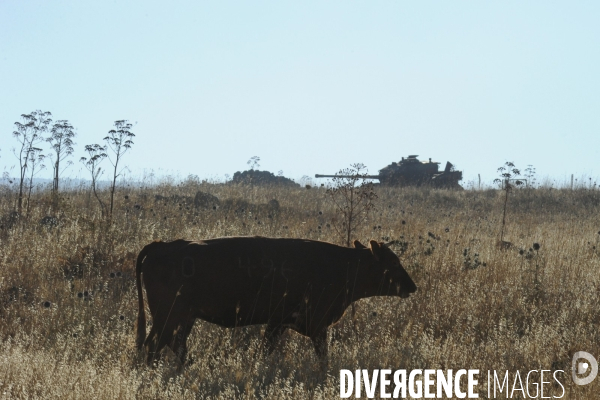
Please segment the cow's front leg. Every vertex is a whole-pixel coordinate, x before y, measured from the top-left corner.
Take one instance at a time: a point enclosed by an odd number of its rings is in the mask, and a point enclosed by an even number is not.
[[[280,324],[275,324],[269,323],[266,328],[263,339],[263,344],[266,354],[271,354],[284,331],[285,327]]]

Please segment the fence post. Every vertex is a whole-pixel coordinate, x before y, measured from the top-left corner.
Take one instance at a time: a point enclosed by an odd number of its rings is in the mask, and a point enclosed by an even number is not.
[[[571,189],[572,191],[574,187],[573,174],[571,174]]]

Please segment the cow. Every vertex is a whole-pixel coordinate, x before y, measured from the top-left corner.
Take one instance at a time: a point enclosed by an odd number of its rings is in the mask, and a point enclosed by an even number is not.
[[[183,367],[187,352],[186,340],[196,318],[227,328],[266,324],[263,340],[265,351],[269,354],[287,327],[310,338],[322,363],[327,357],[327,328],[339,320],[348,306],[358,299],[376,296],[397,296],[406,298],[418,288],[404,269],[395,253],[382,243],[371,240],[368,247],[355,240],[353,249],[321,241],[287,238],[227,237],[198,241],[177,240],[170,242],[155,241],[144,247],[138,255],[136,263],[136,277],[139,305],[136,342],[138,350],[146,349],[148,365],[158,359],[160,350],[168,346],[174,351]],[[149,308],[153,323],[150,332],[146,338],[146,322],[142,284],[142,276]]]

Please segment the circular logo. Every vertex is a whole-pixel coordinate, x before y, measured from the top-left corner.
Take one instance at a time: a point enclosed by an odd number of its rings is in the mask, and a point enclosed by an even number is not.
[[[584,351],[579,351],[574,354],[572,361],[572,376],[573,380],[576,385],[586,385],[592,382],[596,377],[598,373],[598,365],[597,361],[591,354]],[[584,378],[580,378],[576,375],[582,375],[588,372],[590,371],[588,376]],[[585,360],[585,362],[580,360]]]

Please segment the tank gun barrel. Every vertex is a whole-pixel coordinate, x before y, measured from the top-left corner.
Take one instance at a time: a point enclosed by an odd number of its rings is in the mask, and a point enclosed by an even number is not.
[[[329,175],[317,174],[316,173],[315,178],[352,178],[357,177],[354,175]],[[359,176],[359,179],[378,179],[381,177],[378,175],[368,175],[364,176]]]

